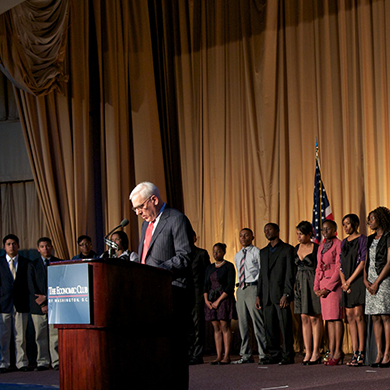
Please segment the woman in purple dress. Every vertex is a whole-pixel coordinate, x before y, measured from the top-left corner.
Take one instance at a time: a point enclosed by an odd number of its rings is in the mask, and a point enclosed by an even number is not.
[[[235,276],[235,268],[232,263],[223,259],[226,252],[226,245],[222,243],[216,243],[213,248],[213,255],[215,262],[206,269],[204,288],[205,310],[205,317],[206,321],[211,321],[213,326],[217,358],[209,364],[213,365],[218,364],[230,364],[230,349],[232,337],[232,333],[230,323],[232,318],[237,319],[235,304],[234,294]]]

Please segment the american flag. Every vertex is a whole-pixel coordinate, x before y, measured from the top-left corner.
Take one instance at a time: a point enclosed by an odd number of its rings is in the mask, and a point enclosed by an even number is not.
[[[317,152],[316,159],[315,181],[314,186],[313,211],[312,222],[314,233],[314,239],[316,243],[320,243],[322,236],[322,225],[325,219],[334,220],[334,219],[330,205],[323,183],[321,173],[318,154],[318,149],[316,145]]]

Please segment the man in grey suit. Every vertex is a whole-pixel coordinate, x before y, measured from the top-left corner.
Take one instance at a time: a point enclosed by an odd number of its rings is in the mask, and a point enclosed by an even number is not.
[[[174,328],[172,333],[173,337],[173,348],[176,377],[176,387],[181,389],[188,388],[188,352],[187,331],[191,320],[189,303],[191,294],[188,290],[188,280],[191,276],[191,253],[193,245],[192,232],[192,227],[187,217],[179,211],[169,207],[162,200],[158,189],[152,182],[142,182],[135,187],[129,196],[132,203],[134,212],[144,220],[141,229],[141,235],[138,252],[138,261],[144,264],[169,270],[173,272],[172,292],[173,304]]]

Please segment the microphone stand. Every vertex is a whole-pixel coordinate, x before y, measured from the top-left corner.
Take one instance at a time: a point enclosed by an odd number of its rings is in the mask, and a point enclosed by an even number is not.
[[[126,226],[129,222],[127,219],[124,219],[120,224],[109,232],[104,238],[104,243],[109,247],[108,252],[108,257],[111,258],[117,253],[118,249],[118,245],[108,238],[111,235],[115,232],[118,228]]]

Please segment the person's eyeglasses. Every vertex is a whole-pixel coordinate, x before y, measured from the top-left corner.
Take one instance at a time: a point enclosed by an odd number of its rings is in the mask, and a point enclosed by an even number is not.
[[[134,207],[132,207],[132,210],[136,213],[138,213],[141,209],[145,208],[145,206],[149,200],[150,200],[153,195],[151,196],[145,200],[142,204]]]

